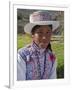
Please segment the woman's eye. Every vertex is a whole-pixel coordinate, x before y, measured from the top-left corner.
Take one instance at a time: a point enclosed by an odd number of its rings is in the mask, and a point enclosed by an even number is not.
[[[42,32],[37,32],[37,34],[42,35],[46,35],[44,34],[48,35],[46,34],[51,34],[51,32],[44,32],[46,33]]]
[[[47,34],[51,33],[52,32],[47,32]]]
[[[49,33],[48,31],[47,33]]]
[[[43,34],[43,32],[36,32],[39,34]]]

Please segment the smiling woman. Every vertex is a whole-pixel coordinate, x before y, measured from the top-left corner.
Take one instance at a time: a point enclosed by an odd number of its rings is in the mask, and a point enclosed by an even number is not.
[[[59,23],[60,22],[56,21],[53,20],[48,12],[38,11],[30,15],[30,23],[26,24],[26,26],[24,28],[25,32],[31,35],[32,39],[32,43],[28,46],[25,47],[18,50],[18,54],[17,67],[17,80],[33,80],[48,79],[56,79],[56,59],[54,54],[53,54],[50,42],[53,30],[54,31],[57,27],[58,29]]]

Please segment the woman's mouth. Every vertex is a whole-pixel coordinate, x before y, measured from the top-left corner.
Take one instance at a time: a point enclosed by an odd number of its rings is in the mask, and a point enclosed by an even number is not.
[[[40,42],[40,47],[45,48],[49,45],[48,44],[47,42],[42,42],[41,44]]]

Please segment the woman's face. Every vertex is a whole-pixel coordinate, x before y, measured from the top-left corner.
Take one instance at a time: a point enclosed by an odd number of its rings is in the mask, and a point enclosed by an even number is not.
[[[33,41],[41,48],[47,48],[48,45],[50,41],[52,33],[52,31],[50,27],[46,25],[42,25],[44,26],[41,26],[37,29],[36,29],[34,34],[32,36]]]

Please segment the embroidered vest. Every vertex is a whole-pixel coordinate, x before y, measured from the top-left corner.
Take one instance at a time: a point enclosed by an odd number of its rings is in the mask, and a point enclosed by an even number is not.
[[[37,46],[36,48],[34,44],[32,45],[27,47],[21,50],[19,53],[23,59],[26,63],[26,80],[35,80],[44,79],[48,79],[51,73],[52,68],[55,60],[55,56],[53,54],[50,50],[44,52],[44,62],[43,71],[41,71],[41,68],[39,60],[39,54],[37,50]],[[43,72],[42,74],[40,73]]]

